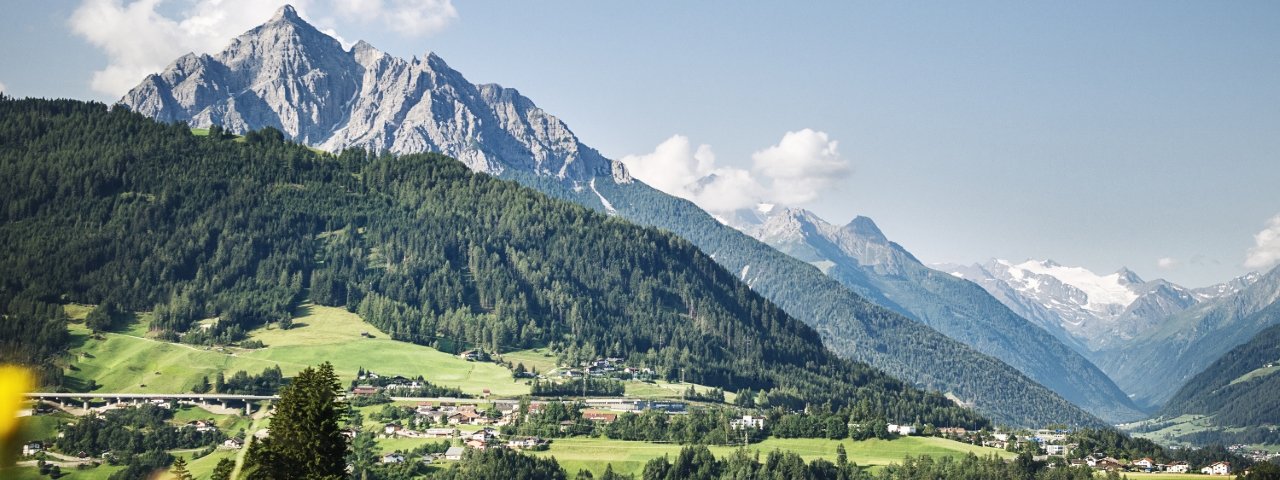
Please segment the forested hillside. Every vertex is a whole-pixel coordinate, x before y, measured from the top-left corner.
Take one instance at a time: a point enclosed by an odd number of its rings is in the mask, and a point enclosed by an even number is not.
[[[643,228],[466,169],[462,164],[438,155],[374,156],[355,150],[334,157],[283,141],[283,134],[268,128],[235,140],[215,130],[207,137],[194,136],[184,125],[156,123],[130,111],[85,102],[0,99],[0,243],[0,276],[5,296],[46,303],[74,301],[156,312],[152,325],[169,338],[196,343],[232,343],[250,328],[286,318],[292,306],[307,296],[322,304],[346,306],[398,339],[447,347],[465,343],[495,349],[549,345],[577,357],[617,356],[654,367],[665,376],[730,389],[769,390],[773,397],[796,408],[811,402],[853,406],[856,415],[941,425],[984,426],[987,421],[935,394],[924,393],[864,364],[838,358],[823,347],[818,332],[782,312],[686,241],[653,228]],[[196,328],[196,321],[216,318],[209,328]]]
[[[1185,384],[1162,409],[1161,416],[1174,417],[1183,414],[1213,415],[1213,423],[1223,427],[1249,427],[1280,424],[1280,375],[1275,374],[1280,370],[1280,324],[1263,330],[1250,341],[1231,350]],[[1280,314],[1280,304],[1274,304],[1259,314]]]

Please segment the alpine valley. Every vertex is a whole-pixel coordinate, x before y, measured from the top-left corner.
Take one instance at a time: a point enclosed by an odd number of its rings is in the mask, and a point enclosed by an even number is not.
[[[160,73],[146,78],[120,101],[124,106],[161,121],[184,121],[195,127],[219,126],[235,133],[269,126],[280,129],[289,138],[327,150],[359,148],[398,153],[437,152],[457,158],[473,170],[511,179],[549,194],[636,222],[665,229],[689,240],[755,290],[797,318],[818,329],[828,347],[845,358],[868,363],[922,387],[942,391],[997,421],[1020,425],[1040,425],[1057,422],[1100,426],[1097,415],[1113,420],[1134,420],[1137,410],[1095,368],[1063,356],[1057,370],[1073,372],[1067,381],[1054,381],[1049,389],[1035,382],[1047,369],[1029,374],[889,308],[871,302],[818,269],[724,225],[686,200],[670,196],[631,178],[620,162],[605,158],[579,140],[567,126],[515,90],[491,84],[474,85],[433,53],[411,61],[390,56],[361,41],[348,50],[304,21],[288,7],[265,24],[242,35],[218,55],[184,55]],[[1082,399],[1079,407],[1067,399]]]
[[[1094,479],[1102,473],[1245,469],[1280,478],[1266,449],[1279,444],[1280,266],[1199,289],[1141,277],[1126,267],[1107,275],[1046,260],[928,265],[865,216],[831,222],[802,207],[769,203],[730,212],[704,210],[683,195],[717,180],[707,176],[674,192],[637,164],[608,158],[515,88],[473,82],[434,53],[406,59],[317,28],[287,4],[215,53],[187,53],[139,81],[115,103],[0,96],[0,285],[0,419],[21,418],[15,429],[0,421],[0,478],[419,479],[507,478],[904,480],[918,478]],[[125,4],[138,13],[164,2]]]

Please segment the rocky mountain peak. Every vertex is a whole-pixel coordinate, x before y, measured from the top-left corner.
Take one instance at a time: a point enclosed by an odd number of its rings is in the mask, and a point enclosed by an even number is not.
[[[584,185],[601,176],[622,184],[633,181],[621,164],[580,143],[568,126],[513,89],[471,83],[436,54],[428,52],[424,58],[408,60],[389,55],[362,40],[347,50],[334,38],[312,27],[290,6],[284,6],[265,23],[235,38],[225,50],[212,56],[185,56],[158,75],[150,76],[121,99],[122,104],[145,115],[165,121],[185,121],[196,127],[220,125],[235,133],[271,126],[281,130],[292,140],[333,151],[354,147],[396,153],[436,152],[455,157],[473,169],[497,175],[511,169]]]
[[[268,23],[273,23],[283,21],[298,23],[307,23],[301,19],[293,5],[287,4],[279,8],[268,21]]]
[[[1145,283],[1137,274],[1126,267],[1123,267],[1116,271],[1118,277],[1118,281],[1123,285],[1139,285]]]
[[[857,216],[853,219],[843,229],[848,232],[864,238],[875,243],[887,244],[889,242],[887,238],[872,219],[864,216]]]

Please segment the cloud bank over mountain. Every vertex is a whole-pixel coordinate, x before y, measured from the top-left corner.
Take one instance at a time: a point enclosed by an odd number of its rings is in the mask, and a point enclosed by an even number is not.
[[[1247,268],[1263,270],[1280,263],[1280,214],[1269,219],[1266,228],[1254,235],[1255,246],[1248,250],[1244,266]]]
[[[827,133],[806,128],[798,131],[786,132],[778,143],[755,152],[752,156],[753,164],[751,169],[720,165],[710,145],[702,144],[695,147],[688,137],[677,134],[660,143],[651,153],[625,156],[621,160],[635,177],[667,193],[692,201],[710,212],[723,213],[753,207],[760,203],[795,205],[807,204],[815,201],[826,191],[839,186],[852,172],[851,163],[838,152],[838,142],[831,139]]]

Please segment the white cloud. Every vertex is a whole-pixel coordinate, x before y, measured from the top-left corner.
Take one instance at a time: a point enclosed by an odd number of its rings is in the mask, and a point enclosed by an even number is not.
[[[700,145],[695,149],[687,137],[680,135],[674,135],[658,145],[652,153],[641,155],[629,155],[620,159],[634,177],[664,192],[692,201],[708,211],[725,212],[754,206],[762,198],[763,189],[746,170],[717,166],[715,154],[709,145]]]
[[[1169,270],[1167,269],[1172,269],[1181,263],[1178,260],[1171,257],[1163,257],[1156,260],[1156,264],[1158,268]]]
[[[410,36],[429,35],[442,30],[459,16],[451,0],[334,0],[334,5],[338,13],[366,22],[381,22],[398,33]]]
[[[771,180],[770,188],[774,202],[790,205],[797,205],[813,201],[823,191],[849,176],[851,169],[847,161],[840,157],[837,148],[838,142],[829,139],[827,133],[806,129],[795,132],[787,132],[779,143],[753,154],[754,171]]]
[[[1267,226],[1261,231],[1254,235],[1255,246],[1248,250],[1244,266],[1251,269],[1266,269],[1280,263],[1280,214],[1268,220]]]
[[[8,92],[7,91],[7,87],[4,83],[0,82],[0,93]]]
[[[107,67],[93,73],[90,86],[97,92],[120,97],[149,74],[158,72],[181,55],[191,52],[199,54],[220,51],[235,37],[264,22],[281,6],[291,2],[304,18],[312,18],[306,13],[335,11],[345,18],[381,23],[401,34],[422,35],[438,32],[458,16],[450,0],[254,0],[188,0],[181,9],[163,8],[167,0],[83,0],[69,20],[72,31],[106,53]],[[316,27],[330,35],[334,31],[331,17],[325,17]]]
[[[751,170],[719,165],[710,146],[704,144],[694,148],[687,136],[675,135],[658,145],[651,154],[625,156],[621,160],[633,176],[664,192],[692,201],[707,211],[718,214],[727,214],[739,209],[750,208],[760,203],[798,205],[814,201],[821,193],[849,175],[849,163],[839,156],[836,142],[829,139],[826,133],[806,129],[796,132],[787,132],[779,143],[753,154],[754,165]]]

